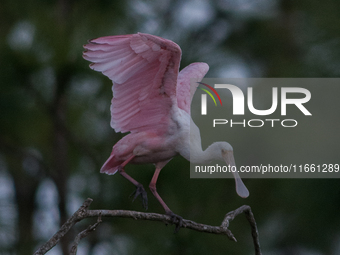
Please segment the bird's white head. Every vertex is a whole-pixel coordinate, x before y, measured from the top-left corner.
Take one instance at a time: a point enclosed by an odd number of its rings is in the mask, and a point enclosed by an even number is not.
[[[228,165],[232,166],[236,166],[233,153],[233,148],[229,143],[225,142],[218,142],[220,149],[222,158]]]
[[[216,159],[224,161],[228,164],[226,165],[235,166],[236,166],[235,163],[233,152],[233,147],[227,142],[216,142],[212,144],[206,149],[207,153],[210,157],[210,159]]]

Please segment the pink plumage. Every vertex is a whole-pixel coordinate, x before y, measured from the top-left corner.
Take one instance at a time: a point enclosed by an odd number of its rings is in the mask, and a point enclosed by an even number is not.
[[[109,36],[91,40],[90,43],[84,46],[86,50],[83,55],[85,59],[94,62],[89,66],[93,69],[101,72],[113,81],[113,96],[111,110],[111,126],[118,132],[138,132],[144,130],[160,130],[160,126],[166,127],[173,101],[176,100],[176,82],[178,73],[181,51],[178,45],[168,40],[145,34],[132,34],[134,35],[116,36]]]

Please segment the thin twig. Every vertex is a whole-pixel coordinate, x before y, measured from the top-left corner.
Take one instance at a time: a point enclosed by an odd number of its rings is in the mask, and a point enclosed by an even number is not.
[[[240,214],[245,213],[247,219],[251,227],[251,232],[253,240],[256,255],[261,255],[262,253],[261,252],[259,239],[259,235],[256,222],[253,214],[249,205],[243,205],[235,210],[228,213],[226,215],[223,221],[222,222],[221,227],[225,227],[228,228],[230,223],[234,218]]]
[[[115,217],[132,218],[136,220],[144,220],[159,221],[168,224],[176,224],[170,216],[163,214],[139,212],[138,211],[118,210],[87,210],[93,200],[88,197],[83,204],[50,240],[38,249],[33,255],[43,255],[57,244],[62,237],[78,222],[86,218],[98,217],[97,223],[89,227],[85,230],[78,234],[73,244],[75,250],[71,250],[71,254],[75,255],[79,241],[95,229],[101,221],[101,217]],[[221,225],[219,226],[213,226],[194,222],[194,221],[183,219],[183,228],[186,228],[201,232],[225,235],[231,240],[236,242],[237,240],[228,228],[230,220],[231,221],[238,215],[244,212],[251,226],[253,241],[256,255],[261,255],[260,247],[256,222],[249,206],[245,205],[233,211],[228,213],[227,213]]]
[[[96,223],[92,225],[91,225],[86,229],[79,233],[76,237],[73,243],[70,251],[70,255],[76,255],[77,251],[77,248],[80,241],[82,239],[92,232],[95,231],[96,227],[102,222],[101,217],[101,213],[98,218]]]

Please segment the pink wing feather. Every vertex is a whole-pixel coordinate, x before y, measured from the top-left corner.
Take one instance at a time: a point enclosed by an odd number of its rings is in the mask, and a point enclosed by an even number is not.
[[[89,44],[83,46],[86,50],[83,54],[84,59],[93,62],[90,66],[93,69],[101,72],[113,81],[113,97],[111,107],[111,126],[118,132],[137,132],[145,130],[167,130],[167,124],[170,119],[170,111],[174,103],[177,104],[176,97],[176,85],[181,55],[181,50],[179,46],[173,42],[153,35],[138,33],[138,34],[115,36],[108,36],[90,40]]]
[[[200,82],[208,71],[210,67],[205,63],[199,62],[197,63],[193,63],[181,70],[178,76],[177,85],[177,99],[178,107],[184,110],[190,114],[190,108],[192,99],[197,88],[199,84],[196,82]]]

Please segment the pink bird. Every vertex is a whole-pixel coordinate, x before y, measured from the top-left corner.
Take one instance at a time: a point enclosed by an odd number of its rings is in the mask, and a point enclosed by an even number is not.
[[[134,198],[141,196],[143,200],[143,205],[147,209],[147,196],[143,186],[124,171],[125,165],[129,163],[136,164],[154,163],[156,168],[149,186],[150,190],[164,208],[166,214],[170,215],[179,228],[182,223],[182,218],[171,211],[156,190],[156,184],[160,171],[174,156],[179,155],[194,163],[205,163],[215,159],[224,161],[231,166],[235,165],[232,146],[226,142],[216,142],[210,145],[206,150],[202,151],[200,132],[198,128],[191,119],[190,112],[191,101],[198,84],[194,88],[190,88],[190,78],[200,82],[208,71],[209,67],[206,63],[193,63],[183,69],[179,73],[179,68],[181,56],[181,49],[176,43],[153,35],[139,33],[135,34],[103,37],[91,40],[84,46],[85,50],[83,54],[84,59],[91,61],[90,67],[94,70],[101,72],[112,80],[113,84],[112,88],[113,96],[111,107],[111,127],[117,132],[131,132],[114,145],[110,156],[101,168],[101,173],[112,175],[117,172],[134,184],[136,189]],[[234,175],[238,196],[247,197],[249,193],[236,171]]]

